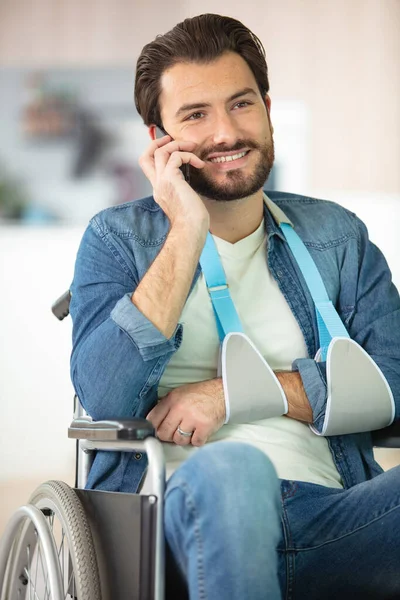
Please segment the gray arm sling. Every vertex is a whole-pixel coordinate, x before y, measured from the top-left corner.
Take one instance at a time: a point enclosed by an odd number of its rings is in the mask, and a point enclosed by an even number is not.
[[[393,395],[384,375],[372,358],[349,335],[327,294],[323,281],[309,252],[289,222],[279,218],[283,213],[266,197],[266,203],[276,219],[278,214],[279,225],[300,268],[314,301],[319,333],[320,349],[315,359],[327,361],[327,401],[324,422],[321,432],[312,425],[309,426],[315,434],[327,436],[368,431],[382,428],[393,423],[395,411]],[[211,235],[209,233],[200,261],[214,310],[221,346],[219,375],[222,374],[226,407],[226,423],[245,422],[279,416],[288,413],[287,401],[282,387],[272,370],[251,341],[244,333],[232,300],[218,253]]]

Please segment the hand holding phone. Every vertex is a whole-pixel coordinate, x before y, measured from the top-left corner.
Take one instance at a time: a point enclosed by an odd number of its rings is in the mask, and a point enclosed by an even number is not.
[[[139,164],[152,185],[154,198],[168,217],[172,225],[177,224],[181,227],[189,227],[191,231],[197,230],[204,236],[209,227],[209,213],[200,197],[187,182],[189,174],[186,167],[190,165],[195,168],[202,169],[206,163],[193,153],[196,146],[195,142],[174,140],[167,134],[151,142],[148,148],[139,159]]]
[[[190,185],[190,167],[188,163],[184,164],[180,168],[184,176],[186,182]],[[162,134],[162,135],[170,137],[172,141],[174,141],[172,137],[166,131],[162,126],[158,126],[158,128]]]

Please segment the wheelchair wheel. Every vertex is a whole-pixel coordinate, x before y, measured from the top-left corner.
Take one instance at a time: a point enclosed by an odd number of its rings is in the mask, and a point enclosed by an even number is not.
[[[8,564],[4,589],[6,600],[64,600],[101,600],[100,586],[96,556],[91,534],[83,508],[75,492],[65,483],[58,481],[50,481],[39,486],[30,498],[29,503],[41,511],[44,516],[56,549],[56,560],[45,560],[44,541],[40,538],[33,522],[28,517],[24,520],[14,541]],[[51,574],[58,570],[63,591],[60,599],[52,594],[50,584]]]

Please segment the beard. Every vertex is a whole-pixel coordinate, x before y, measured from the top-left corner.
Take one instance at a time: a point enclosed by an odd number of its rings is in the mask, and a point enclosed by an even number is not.
[[[219,183],[201,169],[197,169],[190,166],[189,170],[190,178],[190,185],[199,195],[212,200],[221,201],[231,201],[241,199],[253,195],[263,187],[271,171],[274,161],[275,156],[273,139],[264,145],[258,144],[252,140],[237,140],[235,145],[229,148],[221,145],[217,148],[207,148],[201,152],[200,159],[207,161],[206,157],[215,152],[224,152],[237,151],[239,152],[245,148],[259,151],[259,158],[250,175],[245,175],[240,168],[224,172],[225,180],[223,183]]]

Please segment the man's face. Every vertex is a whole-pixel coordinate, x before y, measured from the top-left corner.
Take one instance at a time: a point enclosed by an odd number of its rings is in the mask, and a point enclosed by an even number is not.
[[[174,139],[192,141],[197,144],[194,153],[207,163],[201,170],[190,167],[190,184],[196,192],[207,198],[224,201],[235,200],[249,196],[260,190],[268,177],[274,161],[274,147],[269,116],[269,98],[264,99],[268,105],[268,111],[258,88],[254,75],[248,65],[237,53],[229,52],[209,64],[179,63],[165,71],[161,79],[160,109],[163,127]]]

